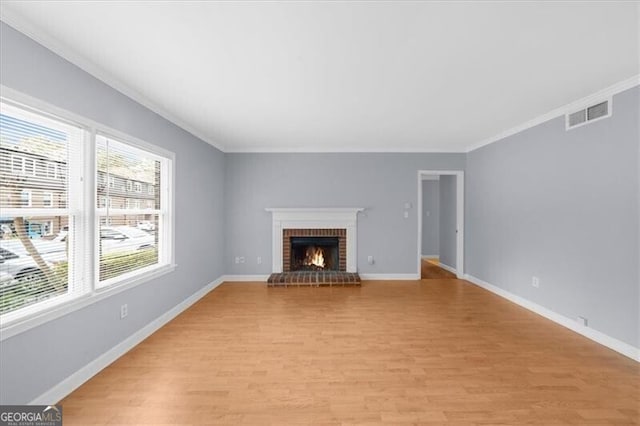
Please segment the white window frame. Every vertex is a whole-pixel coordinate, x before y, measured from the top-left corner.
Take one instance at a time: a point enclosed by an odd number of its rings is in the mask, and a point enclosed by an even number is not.
[[[18,207],[24,208],[28,208],[32,207],[32,203],[33,197],[32,191],[27,189],[23,189],[20,193],[20,206]],[[22,204],[25,200],[24,194],[25,195],[27,195],[26,200],[26,204]]]
[[[23,171],[25,175],[32,176],[36,176],[36,160],[32,158],[24,158],[23,161]],[[31,164],[31,169],[29,173],[27,163],[30,162]]]
[[[50,179],[56,179],[57,177],[57,168],[55,162],[51,161],[47,161],[46,164],[46,177]]]
[[[46,207],[53,207],[54,201],[53,203],[54,197],[54,196],[53,192],[46,191],[48,192],[43,192],[43,206]],[[47,197],[49,200],[49,204],[46,203]]]
[[[21,175],[24,174],[24,157],[20,156],[21,155],[12,154],[11,157],[11,169],[12,173]],[[15,167],[18,163],[20,167]]]
[[[126,190],[127,192],[131,192],[133,191],[132,186],[133,185],[132,181],[128,179],[126,182]]]
[[[33,328],[105,299],[174,271],[177,266],[175,260],[174,234],[175,230],[175,177],[174,173],[175,161],[175,154],[148,142],[141,140],[92,120],[63,109],[0,84],[0,100],[10,105],[32,111],[81,128],[84,132],[84,143],[80,153],[82,159],[79,172],[74,171],[71,164],[67,165],[69,176],[68,188],[80,189],[82,205],[70,205],[67,209],[69,216],[69,232],[75,231],[79,237],[71,241],[72,248],[85,255],[76,260],[77,267],[73,272],[80,275],[68,285],[80,285],[87,289],[80,295],[55,297],[0,316],[0,342]],[[105,134],[166,159],[166,166],[161,177],[162,196],[165,201],[163,208],[165,230],[161,236],[162,243],[160,256],[166,261],[161,265],[153,265],[149,270],[141,269],[131,276],[123,277],[115,284],[98,288],[98,276],[94,260],[97,260],[96,245],[99,239],[96,210],[97,164],[95,152],[96,137],[98,133]],[[66,179],[56,162],[46,162],[45,175],[49,178],[49,164],[53,165],[54,178]],[[45,215],[50,211],[59,209],[46,208],[38,209],[22,209],[24,215]],[[84,229],[93,229],[93,232],[84,232]],[[24,161],[21,168],[24,172]]]
[[[142,191],[142,186],[141,182],[134,182],[134,191],[137,193],[141,193]]]

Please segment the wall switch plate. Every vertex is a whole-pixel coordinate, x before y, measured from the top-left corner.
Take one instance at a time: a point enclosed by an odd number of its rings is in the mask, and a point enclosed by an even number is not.
[[[540,285],[540,281],[538,277],[534,276],[533,278],[532,276],[532,286],[536,288],[539,288]]]
[[[244,264],[245,262],[245,258],[243,257],[239,257],[239,263]]]
[[[404,212],[404,217],[405,219],[409,217],[409,212],[407,211]]]
[[[262,259],[261,257],[257,257],[257,264],[262,264]]]
[[[128,305],[126,304],[122,304],[124,305],[121,305],[120,315],[120,319],[124,319],[128,314]]]
[[[236,256],[235,259],[235,264],[239,264],[240,262],[240,257]]]
[[[374,264],[374,260],[373,256],[368,256],[367,259],[367,261],[369,265],[373,265]]]

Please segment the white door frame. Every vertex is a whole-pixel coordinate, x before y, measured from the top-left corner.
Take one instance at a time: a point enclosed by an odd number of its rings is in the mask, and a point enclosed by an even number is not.
[[[418,170],[418,196],[417,200],[418,208],[417,216],[418,224],[417,247],[417,273],[419,278],[421,275],[422,227],[422,213],[423,209],[422,190],[422,182],[429,176],[433,176],[452,175],[457,177],[456,182],[456,221],[457,225],[456,246],[456,258],[455,273],[460,280],[464,277],[464,171],[458,170]]]

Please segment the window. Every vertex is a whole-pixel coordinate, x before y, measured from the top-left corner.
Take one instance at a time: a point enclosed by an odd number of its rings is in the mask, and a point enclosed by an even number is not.
[[[73,302],[69,309],[75,309],[108,296],[114,286],[132,286],[173,269],[172,226],[172,180],[173,154],[90,121],[28,98],[26,102],[35,102],[41,105],[39,111],[2,98],[0,105],[0,204],[2,227],[0,274],[0,328],[5,339],[7,331],[17,324],[16,330],[29,329],[24,324],[35,324],[54,317],[54,308]],[[132,200],[121,196],[125,188],[142,192],[142,181],[155,186],[156,195],[143,214],[130,209]],[[85,179],[87,172],[96,176],[95,185],[91,185],[92,179]],[[142,200],[133,198],[134,208],[139,209]],[[147,227],[143,230],[137,225],[143,218]],[[25,180],[24,175],[35,177]],[[56,111],[55,115],[44,111]],[[54,238],[40,238],[49,235]]]
[[[46,167],[46,173],[47,177],[51,179],[55,179],[56,177],[56,167],[55,163],[51,162],[47,162]]]
[[[44,192],[43,195],[43,206],[46,207],[52,207],[53,203],[53,193],[51,192]]]
[[[27,175],[31,176],[35,176],[36,172],[35,165],[35,160],[33,159],[25,158],[24,161],[24,174]]]
[[[126,188],[127,192],[132,192],[132,181],[128,180],[126,182]]]
[[[149,184],[147,188],[148,190],[148,194],[150,195],[154,195],[155,191],[154,190],[154,186],[151,184]]]
[[[98,286],[106,286],[124,277],[161,265],[168,264],[166,241],[162,236],[167,217],[163,203],[167,200],[159,196],[157,202],[152,204],[150,211],[152,221],[159,224],[157,233],[151,234],[131,226],[127,217],[133,202],[133,210],[141,210],[141,199],[124,199],[124,208],[120,209],[119,206],[109,210],[98,208],[96,214],[99,218],[101,236],[97,250],[99,254],[99,273]],[[169,160],[118,138],[114,138],[99,134],[96,140],[96,151],[98,168],[97,173],[107,175],[109,180],[114,179],[127,182],[131,181],[135,192],[142,192],[142,182],[153,182],[161,188],[167,185],[166,176],[168,172]],[[98,196],[109,196],[110,187],[105,190],[98,189]]]
[[[20,207],[31,207],[32,205],[32,194],[30,190],[21,190],[20,199]]]
[[[13,173],[18,174],[22,174],[24,170],[23,165],[23,157],[15,155],[11,155],[11,159],[12,169]]]

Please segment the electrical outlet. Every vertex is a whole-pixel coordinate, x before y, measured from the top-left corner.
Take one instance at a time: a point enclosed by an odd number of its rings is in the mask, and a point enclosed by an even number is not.
[[[239,264],[240,262],[240,257],[236,256],[235,259],[235,264]]]
[[[404,217],[406,220],[409,216],[409,213],[410,212],[406,211],[404,213]]]
[[[257,264],[262,264],[262,259],[261,257],[257,257]]]
[[[532,278],[532,286],[535,288],[539,288],[540,284],[540,281],[538,277],[534,276]]]
[[[239,263],[244,264],[245,262],[245,258],[243,257],[239,257]]]
[[[371,255],[367,257],[367,261],[369,265],[373,265],[374,264],[374,260],[373,255],[372,257]]]
[[[124,319],[128,314],[128,306],[127,304],[123,304],[122,306],[121,304],[120,315],[120,319]]]

